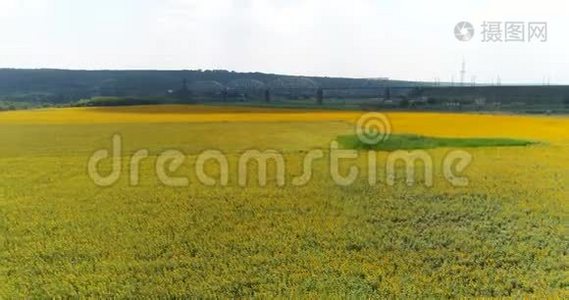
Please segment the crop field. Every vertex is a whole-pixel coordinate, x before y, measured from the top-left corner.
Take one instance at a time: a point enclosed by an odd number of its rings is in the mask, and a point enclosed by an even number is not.
[[[362,297],[369,298],[506,297],[569,298],[569,117],[473,114],[387,113],[394,137],[425,136],[433,147],[419,147],[434,160],[433,186],[427,186],[421,174],[413,186],[400,177],[390,186],[386,172],[377,172],[377,183],[369,184],[368,149],[357,150],[358,157],[341,163],[340,170],[344,175],[354,165],[360,172],[352,184],[340,185],[331,180],[326,157],[315,162],[311,179],[301,186],[290,183],[301,173],[306,153],[319,148],[327,155],[334,140],[354,134],[354,125],[364,112],[349,111],[167,105],[96,108],[71,108],[0,112],[0,298],[107,297],[195,297],[210,298],[275,297]],[[283,154],[286,165],[285,184],[280,185],[271,164],[266,187],[258,184],[255,174],[243,186],[239,183],[237,163],[242,152],[254,149],[261,151],[272,149]],[[87,173],[90,157],[100,149],[111,150],[114,135],[121,136],[121,177],[110,186],[98,186]],[[200,152],[214,150],[226,155],[230,169],[227,185],[202,185],[194,169]],[[187,158],[169,175],[188,178],[188,185],[168,186],[158,179],[155,170],[160,154],[175,149]],[[473,160],[460,174],[468,179],[468,184],[454,187],[446,180],[441,165],[450,151],[466,151]],[[140,161],[139,182],[133,186],[129,172],[132,156],[140,149],[148,149],[148,157]],[[390,152],[373,152],[379,170],[383,170]],[[204,169],[214,178],[222,171],[209,162]],[[101,162],[102,173],[111,171],[110,159]],[[493,141],[477,146],[471,141]]]

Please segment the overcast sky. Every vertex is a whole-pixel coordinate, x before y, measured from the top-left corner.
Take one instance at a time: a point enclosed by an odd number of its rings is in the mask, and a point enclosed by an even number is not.
[[[0,0],[0,67],[21,68],[122,69],[226,69],[238,71],[255,71],[288,74],[360,77],[387,77],[401,79],[433,81],[437,76],[442,81],[459,80],[459,71],[463,56],[467,64],[467,82],[476,76],[476,82],[493,82],[499,75],[503,83],[541,83],[545,81],[569,84],[569,2],[564,0],[522,1],[518,0],[424,1],[392,0],[122,0]],[[484,21],[548,22],[548,42],[482,42],[481,27]],[[452,33],[458,21],[468,21],[475,26],[475,37],[467,42],[459,42]]]

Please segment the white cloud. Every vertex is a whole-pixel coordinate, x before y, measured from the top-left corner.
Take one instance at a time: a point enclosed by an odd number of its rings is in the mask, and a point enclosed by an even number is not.
[[[0,35],[4,37],[0,48],[3,61],[10,66],[55,67],[61,64],[67,67],[112,68],[220,68],[237,70],[316,75],[369,77],[388,76],[396,78],[430,80],[437,77],[448,81],[453,73],[456,78],[463,55],[467,60],[469,75],[476,75],[479,81],[490,81],[500,74],[504,82],[513,81],[536,82],[549,73],[556,75],[552,80],[569,82],[569,41],[564,30],[569,27],[569,21],[565,16],[569,3],[562,0],[523,1],[505,0],[456,1],[446,0],[421,1],[401,0],[231,0],[99,0],[95,2],[72,0],[0,0]],[[541,44],[487,44],[479,42],[481,21],[549,21],[549,42]],[[452,31],[455,23],[463,20],[472,21],[478,27],[476,41],[465,43],[457,42]]]
[[[0,17],[5,18],[37,17],[44,16],[48,13],[51,0],[0,0]]]

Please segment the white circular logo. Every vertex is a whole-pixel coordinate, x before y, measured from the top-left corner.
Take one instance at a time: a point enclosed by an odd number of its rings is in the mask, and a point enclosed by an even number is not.
[[[391,124],[388,118],[384,114],[378,113],[367,113],[359,118],[356,125],[356,132],[359,140],[363,143],[369,145],[375,145],[385,141],[390,137],[392,129]]]
[[[474,34],[474,28],[472,24],[468,22],[464,21],[459,23],[455,26],[454,30],[454,34],[457,39],[464,42],[469,41],[473,38]]]

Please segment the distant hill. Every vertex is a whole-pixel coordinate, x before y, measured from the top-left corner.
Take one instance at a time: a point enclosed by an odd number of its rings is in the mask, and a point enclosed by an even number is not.
[[[482,111],[503,111],[533,113],[550,112],[566,113],[569,109],[569,86],[490,86],[462,87],[443,84],[435,86],[431,83],[374,79],[298,76],[258,73],[243,73],[221,70],[206,70],[156,71],[151,70],[129,71],[95,71],[40,69],[0,69],[0,110],[15,109],[43,106],[106,106],[145,105],[171,103],[244,102],[254,105],[288,106],[323,105],[336,108],[399,109]]]
[[[385,84],[385,80],[377,79],[365,79],[291,76],[274,74],[254,73],[243,73],[221,70],[147,71],[83,71],[79,70],[31,69],[0,69],[0,101],[44,103],[66,103],[94,97],[162,97],[176,90],[181,88],[184,80],[190,89],[252,88],[313,88],[364,88],[375,87],[380,88]],[[391,81],[390,84],[402,86],[412,86],[416,83],[401,81]]]
[[[469,100],[473,101],[483,99],[487,102],[493,102],[505,104],[517,103],[526,105],[529,104],[556,104],[560,105],[565,103],[569,98],[569,86],[486,86],[482,87],[457,87],[435,88],[424,88],[421,95],[436,98],[442,100],[452,100],[456,99],[464,101]]]

